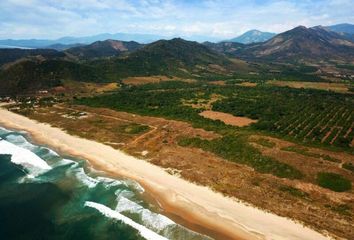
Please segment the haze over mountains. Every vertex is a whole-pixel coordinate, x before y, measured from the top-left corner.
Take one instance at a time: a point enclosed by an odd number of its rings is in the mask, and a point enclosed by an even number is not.
[[[50,48],[60,50],[64,50],[73,47],[83,45],[91,44],[97,41],[103,41],[109,39],[123,41],[134,41],[144,45],[162,39],[167,40],[179,37],[177,36],[165,36],[149,34],[141,34],[119,33],[114,34],[106,33],[96,35],[81,37],[65,37],[53,40],[45,39],[23,39],[19,40],[11,39],[6,39],[0,40],[0,48]],[[257,30],[250,30],[239,36],[228,40],[224,40],[224,42],[234,42],[246,44],[264,42],[270,39],[276,35],[276,33],[264,32]],[[350,39],[354,39],[354,24],[338,24],[336,25],[324,27],[330,30],[336,32]],[[221,37],[217,37],[198,35],[191,36],[181,37],[187,40],[201,42],[209,41],[210,42],[219,42],[223,39]]]

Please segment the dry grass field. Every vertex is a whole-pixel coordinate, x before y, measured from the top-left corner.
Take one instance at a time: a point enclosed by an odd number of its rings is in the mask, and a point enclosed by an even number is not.
[[[267,81],[267,84],[284,87],[299,88],[307,88],[323,90],[332,91],[342,93],[350,93],[349,89],[349,85],[345,83],[338,83],[318,82],[310,82],[290,81],[286,81],[270,80],[272,81]]]
[[[253,120],[249,118],[245,117],[237,117],[230,114],[219,112],[213,111],[207,110],[209,111],[204,111],[200,113],[201,116],[214,120],[219,120],[225,123],[226,124],[234,126],[241,127],[247,126],[253,123],[257,122],[257,120]]]

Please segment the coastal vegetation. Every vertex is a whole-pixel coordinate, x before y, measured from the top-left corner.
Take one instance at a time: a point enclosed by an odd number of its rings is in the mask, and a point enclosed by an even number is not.
[[[239,135],[229,135],[223,137],[219,139],[209,141],[198,138],[181,139],[178,144],[182,146],[195,147],[200,148],[206,151],[210,151],[223,158],[234,162],[247,165],[253,168],[257,171],[261,173],[270,173],[274,175],[282,178],[297,179],[301,179],[303,176],[301,172],[293,167],[289,165],[275,160],[269,157],[264,156],[257,150],[248,144],[245,136]]]
[[[207,84],[203,82],[189,83],[174,81],[170,81],[157,84],[148,84],[140,86],[125,86],[114,94],[89,98],[80,98],[76,103],[99,107],[104,107],[147,115],[163,117],[190,122],[193,126],[222,133],[229,133],[239,128],[226,125],[221,122],[203,118],[199,114],[203,109],[194,108],[182,103],[187,101],[191,103],[209,100],[214,93],[222,97],[211,104],[212,110],[231,114],[235,116],[247,117],[258,121],[246,129],[253,131],[257,131],[291,140],[297,142],[314,146],[321,146],[351,150],[349,146],[354,136],[354,131],[350,131],[354,120],[354,101],[350,95],[310,89],[295,89],[263,85],[252,87],[247,87],[235,85],[218,86]]]
[[[352,187],[351,181],[340,175],[335,173],[323,172],[321,172],[317,174],[317,183],[322,187],[330,189],[337,192],[342,192],[350,190]]]

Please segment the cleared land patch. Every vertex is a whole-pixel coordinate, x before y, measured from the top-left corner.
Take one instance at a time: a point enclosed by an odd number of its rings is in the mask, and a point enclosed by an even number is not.
[[[259,84],[258,83],[250,82],[244,82],[240,83],[237,83],[236,85],[248,87],[255,87]]]
[[[82,96],[88,96],[100,94],[106,92],[110,92],[119,89],[119,84],[115,83],[101,83],[81,82],[69,80],[62,80],[63,86],[56,87],[51,89],[50,91],[54,93],[65,93],[65,95],[74,95],[79,94]]]
[[[185,82],[189,82],[191,83],[196,81],[197,80],[189,79],[181,79],[174,77],[162,76],[162,75],[160,76],[156,76],[138,77],[130,77],[123,80],[124,85],[125,84],[132,85],[140,85],[152,83],[158,83],[168,81],[175,81],[177,80]]]
[[[257,122],[257,120],[255,120],[245,117],[237,117],[227,113],[212,111],[208,110],[200,113],[200,115],[206,118],[214,120],[219,120],[229,125],[241,127],[248,126],[253,123]]]
[[[275,86],[297,88],[308,88],[322,90],[332,91],[342,93],[350,93],[349,89],[350,85],[343,83],[338,83],[318,82],[306,82],[290,81],[286,81],[270,80],[272,81],[267,81],[267,84],[273,85]]]

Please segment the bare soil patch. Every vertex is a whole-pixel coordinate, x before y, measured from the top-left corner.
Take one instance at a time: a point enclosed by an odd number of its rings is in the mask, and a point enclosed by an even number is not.
[[[244,82],[240,83],[236,84],[236,85],[248,87],[255,87],[259,84],[252,82]]]
[[[245,117],[237,117],[230,114],[225,113],[221,112],[212,111],[208,110],[209,111],[204,111],[200,113],[201,116],[214,120],[219,120],[229,125],[241,127],[247,126],[253,123],[257,122],[257,120],[255,120]]]
[[[213,85],[224,86],[226,85],[226,82],[221,80],[219,81],[214,81],[208,82]]]
[[[119,89],[119,84],[117,83],[100,83],[80,82],[68,80],[63,80],[63,86],[56,87],[51,89],[50,92],[57,93],[65,93],[65,95],[79,95],[83,96],[87,95],[91,96],[92,95],[101,94],[105,92],[115,91],[115,90]]]

